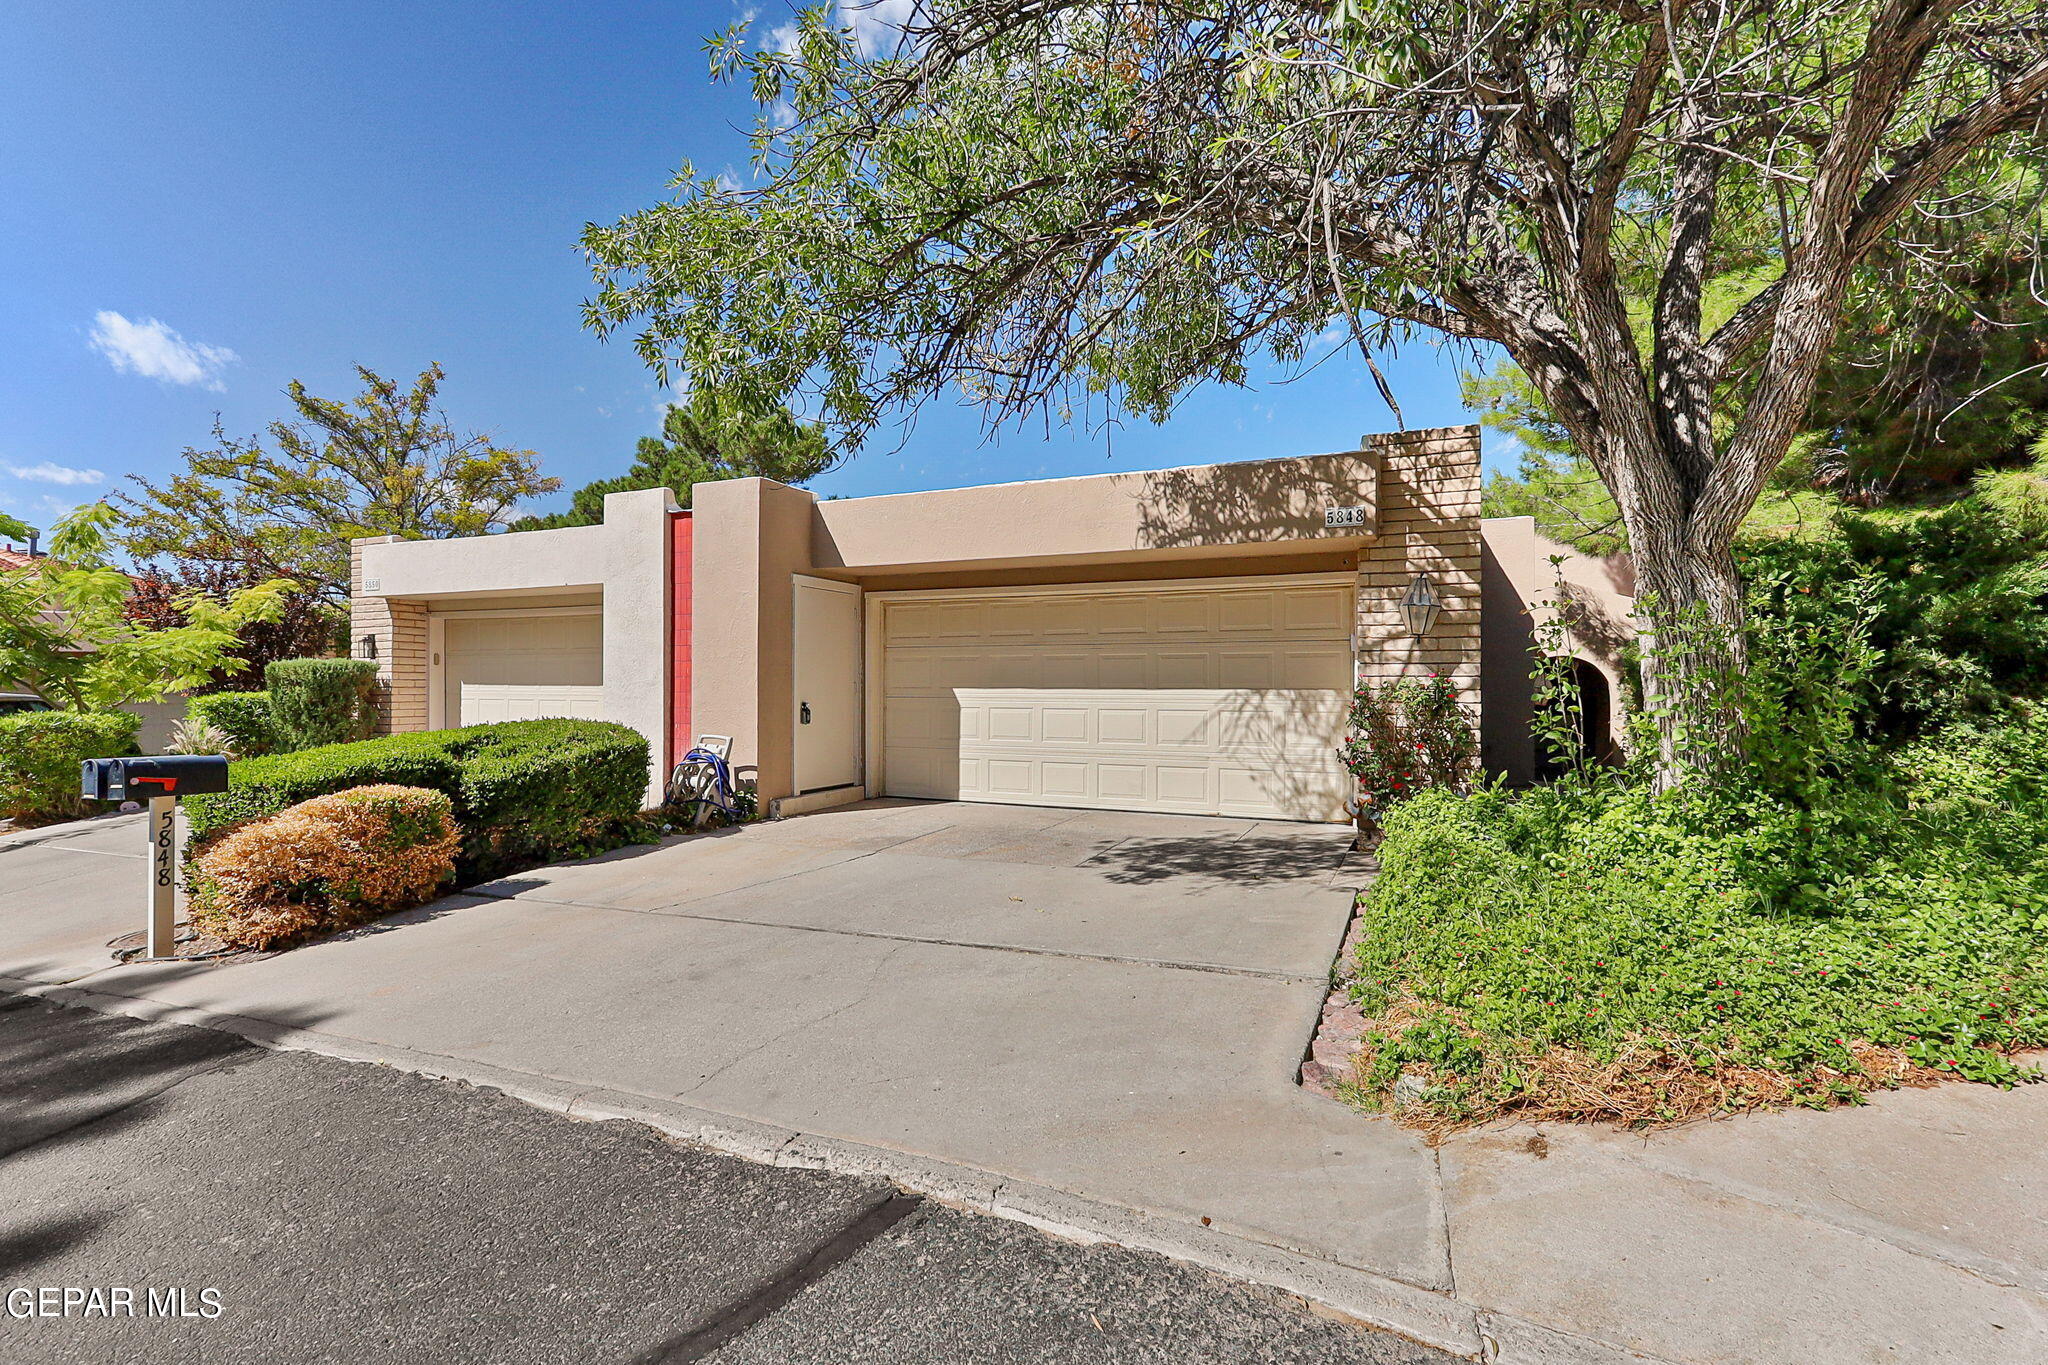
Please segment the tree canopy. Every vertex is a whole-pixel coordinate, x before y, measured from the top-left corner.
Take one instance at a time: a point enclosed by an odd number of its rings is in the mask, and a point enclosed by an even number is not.
[[[1292,362],[1333,318],[1366,350],[1421,331],[1503,347],[1616,499],[1646,595],[1645,693],[1660,725],[1664,781],[1716,766],[1742,742],[1726,676],[1741,665],[1742,596],[1731,549],[1735,534],[1804,423],[1859,266],[1906,224],[1967,215],[1992,234],[2027,217],[2000,160],[2001,143],[2039,126],[2048,92],[2048,48],[2033,0],[1820,0],[1559,6],[1542,0],[1344,0],[1331,10],[1263,0],[945,0],[923,9],[895,51],[875,53],[814,9],[774,51],[752,49],[742,28],[713,44],[714,70],[749,80],[762,105],[760,183],[745,187],[684,173],[675,198],[584,235],[601,286],[587,313],[601,333],[629,328],[649,365],[762,408],[808,395],[832,427],[857,442],[890,410],[956,387],[995,416],[1041,411],[1071,417],[1093,403],[1159,418],[1191,384],[1241,381],[1261,354]],[[1720,319],[1709,312],[1709,287],[1741,270],[1751,284]],[[1640,340],[1631,298],[1648,306]]]
[[[1821,488],[1859,506],[1922,496],[1945,496],[1979,468],[2025,463],[2027,445],[2048,427],[2048,279],[2026,242],[2048,234],[2048,139],[2029,139],[1995,173],[2013,180],[2033,207],[2031,233],[1989,232],[1973,219],[1930,215],[1910,239],[1883,243],[1858,267],[1838,335],[1825,360],[1810,411],[1778,480],[1787,492]],[[1551,517],[1554,531],[1591,536],[1612,548],[1620,514],[1526,375],[1509,361],[1465,379],[1464,398],[1487,425],[1516,437],[1528,455],[1518,477],[1495,479],[1488,488],[1499,506]],[[1755,268],[1736,265],[1708,283],[1706,311],[1717,325],[1755,290]],[[1631,278],[1630,315],[1639,346],[1645,341],[1653,279]],[[1723,424],[1747,397],[1737,386],[1718,394]],[[1757,223],[1751,235],[1767,241],[1769,224]]]
[[[117,514],[103,502],[78,508],[54,527],[49,555],[28,566],[0,572],[0,676],[29,687],[61,709],[106,711],[137,702],[157,701],[172,692],[201,686],[234,658],[243,628],[279,617],[292,583],[269,581],[215,599],[195,594],[179,601],[180,623],[157,630],[131,619],[126,610],[131,580],[107,562],[107,537]],[[6,520],[0,520],[0,532],[13,533]]]
[[[214,448],[185,450],[186,469],[162,485],[131,475],[140,493],[117,495],[126,519],[120,543],[139,562],[169,559],[189,582],[214,579],[243,585],[282,577],[319,604],[338,606],[348,600],[349,540],[387,534],[408,538],[458,537],[505,529],[520,502],[555,492],[561,482],[541,475],[535,452],[504,448],[480,433],[457,434],[435,403],[445,373],[437,363],[422,371],[409,390],[365,367],[357,367],[364,389],[349,402],[319,398],[294,379],[285,389],[297,418],[271,423],[268,448],[260,437],[232,438],[215,421]]]
[[[752,415],[705,391],[665,410],[661,435],[639,439],[632,464],[624,474],[589,484],[574,492],[568,511],[520,519],[509,529],[528,530],[601,524],[606,494],[662,487],[672,488],[682,506],[689,507],[693,484],[742,477],[763,477],[799,487],[832,467],[837,457],[821,425],[802,423],[785,408]]]

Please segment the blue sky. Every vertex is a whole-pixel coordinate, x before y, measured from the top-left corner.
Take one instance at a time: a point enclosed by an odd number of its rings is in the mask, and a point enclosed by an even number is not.
[[[280,389],[293,377],[328,397],[354,393],[353,363],[407,378],[433,360],[449,371],[442,394],[453,422],[536,452],[567,488],[620,471],[666,399],[624,342],[600,343],[579,321],[592,282],[575,244],[581,228],[656,201],[679,162],[745,175],[750,102],[707,78],[702,39],[738,16],[730,0],[665,4],[128,3],[12,6],[0,21],[0,355],[0,507],[41,526],[129,474],[168,475],[186,445],[205,444],[216,411],[230,432],[247,436],[287,411]],[[1262,374],[1252,391],[1211,387],[1193,394],[1170,424],[1128,423],[1113,433],[1014,428],[986,440],[976,411],[946,400],[928,406],[906,443],[883,437],[816,486],[845,496],[1341,449],[1393,422],[1355,358],[1341,355],[1305,378]],[[1383,363],[1412,427],[1464,421],[1454,356],[1420,344]],[[763,35],[789,11],[765,4],[756,23]]]

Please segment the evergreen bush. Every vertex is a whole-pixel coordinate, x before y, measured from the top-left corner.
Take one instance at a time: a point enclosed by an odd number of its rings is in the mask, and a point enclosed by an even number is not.
[[[303,658],[275,661],[266,667],[265,678],[274,719],[277,749],[286,752],[366,739],[375,733],[377,723],[376,664],[371,660]]]

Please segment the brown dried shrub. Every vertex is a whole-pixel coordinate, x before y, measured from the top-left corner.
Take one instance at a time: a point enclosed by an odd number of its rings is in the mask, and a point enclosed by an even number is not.
[[[1673,1042],[1641,1038],[1606,1062],[1580,1049],[1554,1045],[1511,1057],[1489,1056],[1483,1075],[1463,1078],[1420,1063],[1403,1068],[1423,1084],[1429,1103],[1397,1105],[1373,1088],[1368,1078],[1377,1051],[1372,1039],[1397,1033],[1430,1017],[1446,1018],[1469,1036],[1477,1036],[1459,1013],[1405,997],[1393,1000],[1366,1021],[1366,1034],[1352,1060],[1353,1079],[1336,1085],[1339,1097],[1373,1110],[1390,1110],[1398,1123],[1420,1132],[1432,1147],[1463,1130],[1505,1120],[1537,1122],[1611,1122],[1644,1132],[1738,1113],[1798,1104],[1821,1108],[1881,1089],[1930,1087],[1944,1079],[1938,1072],[1914,1063],[1902,1051],[1858,1039],[1848,1040],[1857,1071],[1820,1067],[1801,1075],[1727,1062],[1705,1068],[1688,1061]],[[1514,1086],[1501,1085],[1502,1072],[1511,1066],[1516,1078]]]
[[[448,796],[421,788],[381,785],[360,787],[307,800],[219,838],[196,859],[191,880],[191,918],[195,927],[233,945],[264,949],[336,930],[427,901],[453,876],[460,838]]]

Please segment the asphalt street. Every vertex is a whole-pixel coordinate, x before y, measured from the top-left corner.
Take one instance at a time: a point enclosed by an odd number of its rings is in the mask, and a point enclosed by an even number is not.
[[[878,1183],[807,1170],[767,1167],[683,1146],[637,1124],[575,1122],[486,1090],[303,1053],[269,1052],[215,1031],[142,1023],[0,995],[0,1360],[11,1362],[517,1362],[1120,1362],[1332,1362],[1413,1365],[1456,1357],[1310,1311],[1291,1298],[1137,1250],[1066,1242],[1014,1223],[950,1209]]]

